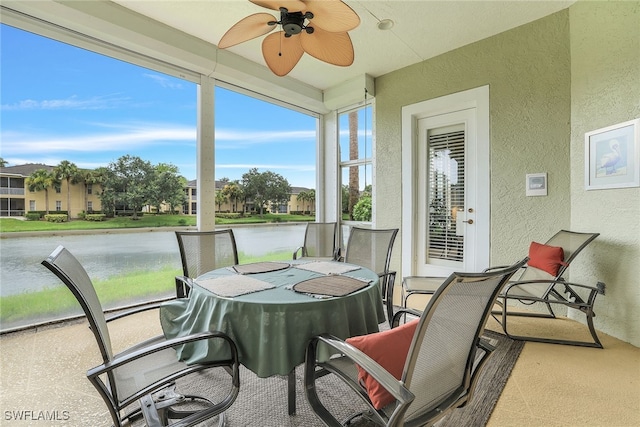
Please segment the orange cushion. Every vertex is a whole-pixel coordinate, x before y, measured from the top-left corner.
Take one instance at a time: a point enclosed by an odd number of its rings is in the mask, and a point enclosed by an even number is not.
[[[392,329],[367,335],[348,338],[346,342],[359,349],[373,359],[396,378],[400,380],[409,349],[419,318]],[[379,410],[394,401],[393,396],[370,375],[358,366],[359,373],[358,378],[361,384],[365,387],[374,407]]]
[[[564,252],[562,247],[551,246],[542,244],[535,242],[531,242],[529,250],[529,258],[528,265],[544,271],[555,277],[558,273],[559,269],[561,265],[566,265],[564,262]]]

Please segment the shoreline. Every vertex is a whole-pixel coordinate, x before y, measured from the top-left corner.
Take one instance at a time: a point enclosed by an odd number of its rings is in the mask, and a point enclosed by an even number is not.
[[[28,231],[0,232],[0,240],[3,239],[25,237],[57,236],[103,234],[115,234],[136,233],[155,232],[188,231],[190,230],[197,231],[197,226],[181,226],[177,227],[143,227],[100,229],[56,230]],[[237,224],[223,224],[214,228],[218,229],[251,227],[268,226],[288,226],[306,224],[306,222],[273,222],[269,223]]]

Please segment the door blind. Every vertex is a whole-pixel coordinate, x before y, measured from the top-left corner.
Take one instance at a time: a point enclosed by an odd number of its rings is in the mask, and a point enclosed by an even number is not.
[[[432,260],[441,260],[459,262],[463,262],[463,249],[464,239],[462,227],[458,227],[457,215],[462,215],[464,207],[465,136],[464,129],[451,131],[449,127],[445,132],[436,129],[429,131],[428,140],[429,154],[428,193],[428,235],[426,256]]]

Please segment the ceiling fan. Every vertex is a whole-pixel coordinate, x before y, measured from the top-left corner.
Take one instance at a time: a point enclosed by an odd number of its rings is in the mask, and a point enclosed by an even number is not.
[[[247,16],[231,27],[220,40],[218,47],[225,49],[268,33],[280,26],[281,30],[266,37],[262,44],[262,52],[267,65],[275,75],[284,76],[292,70],[305,52],[321,61],[340,66],[350,66],[354,59],[353,45],[347,32],[357,27],[361,21],[358,15],[341,0],[248,0],[257,5],[280,12],[280,20],[268,13],[258,13]]]

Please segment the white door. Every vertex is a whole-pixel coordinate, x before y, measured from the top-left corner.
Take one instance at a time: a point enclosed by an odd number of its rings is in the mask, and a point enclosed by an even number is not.
[[[438,102],[436,110],[431,110],[427,104],[421,104],[424,110],[414,110],[411,128],[411,159],[407,160],[413,167],[403,171],[403,182],[410,182],[410,189],[403,194],[412,201],[403,204],[403,276],[414,275],[444,277],[455,271],[480,271],[488,266],[489,256],[489,221],[488,100],[487,96],[487,115],[477,102],[458,104],[454,98],[450,103]]]

